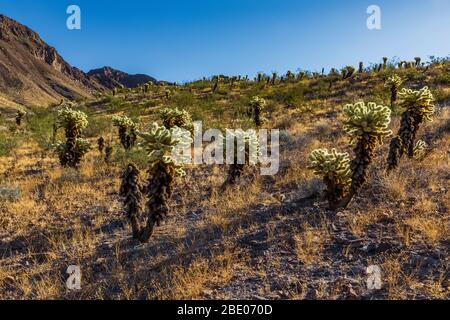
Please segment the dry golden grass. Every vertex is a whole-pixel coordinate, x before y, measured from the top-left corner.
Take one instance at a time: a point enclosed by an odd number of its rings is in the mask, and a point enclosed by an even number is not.
[[[449,157],[450,137],[444,127],[450,120],[448,107],[439,112],[435,122],[424,125],[420,133],[431,143],[422,159],[403,160],[398,170],[389,175],[385,173],[385,159],[389,141],[380,148],[371,167],[367,184],[347,209],[337,213],[329,212],[320,194],[325,185],[307,169],[309,153],[316,148],[333,147],[352,153],[338,120],[342,118],[340,105],[359,99],[358,92],[349,89],[347,93],[320,100],[314,97],[286,113],[283,104],[271,101],[269,117],[275,126],[283,124],[287,141],[282,147],[280,173],[274,177],[259,177],[252,181],[244,181],[224,192],[219,191],[227,170],[220,166],[191,166],[186,177],[177,179],[169,218],[155,233],[149,244],[139,245],[133,242],[117,194],[123,165],[119,160],[106,166],[97,150],[90,151],[79,170],[61,169],[52,153],[43,154],[34,139],[26,139],[9,156],[0,158],[0,184],[20,189],[21,197],[15,201],[0,201],[0,299],[198,299],[221,298],[229,299],[280,298],[302,299],[306,298],[331,299],[341,296],[349,277],[359,284],[358,291],[363,297],[395,299],[416,298],[444,299],[449,297],[448,258],[450,238]],[[216,110],[205,112],[205,121],[212,125],[222,119],[215,115],[223,108],[224,125],[238,125],[230,99],[239,99],[246,91],[235,89],[232,93],[217,100]],[[371,296],[365,287],[365,267],[372,264],[381,265],[385,287],[380,296]],[[65,286],[68,265],[80,265],[83,273],[82,291],[68,291]],[[430,267],[431,275],[425,275],[409,260],[420,252],[420,260],[428,255],[441,263]],[[364,245],[386,243],[400,250],[369,255],[364,251]],[[142,124],[155,120],[152,112],[139,117]],[[350,84],[336,83],[334,90],[345,90]],[[269,97],[278,88],[266,88],[263,93]],[[98,108],[98,117],[105,117],[106,107]],[[295,88],[295,84],[286,84],[286,89]],[[397,116],[393,125],[394,131],[398,125]]]

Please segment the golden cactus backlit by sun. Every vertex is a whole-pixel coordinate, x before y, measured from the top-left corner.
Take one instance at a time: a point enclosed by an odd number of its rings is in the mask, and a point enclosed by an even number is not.
[[[367,105],[363,102],[357,102],[359,103],[346,105],[343,111],[347,118],[344,122],[344,131],[349,135],[352,140],[357,140],[366,135],[377,139],[378,143],[382,143],[384,137],[388,136],[393,132],[388,128],[391,120],[391,111],[388,107],[382,106],[370,101]]]
[[[335,148],[330,151],[326,149],[317,149],[312,152],[309,158],[310,162],[310,166],[308,168],[314,171],[314,175],[315,174],[334,181],[334,183],[342,186],[346,186],[350,185],[351,181],[350,157],[348,153],[339,153]]]
[[[406,89],[406,88],[399,92],[400,106],[406,109],[411,111],[416,114],[422,116],[424,120],[428,121],[432,121],[432,117],[435,112],[435,106],[432,104],[435,100],[431,92],[428,87],[424,87],[423,89],[417,90]]]

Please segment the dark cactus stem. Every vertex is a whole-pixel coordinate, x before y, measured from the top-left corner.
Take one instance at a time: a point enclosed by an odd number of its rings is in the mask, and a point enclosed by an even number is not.
[[[417,133],[419,129],[420,124],[423,120],[422,116],[412,112],[408,110],[403,114],[399,131],[397,137],[394,138],[391,143],[387,163],[388,161],[388,171],[395,170],[398,166],[399,161],[406,153],[410,158],[414,158],[414,148],[416,140]]]
[[[359,73],[363,73],[364,71],[364,66],[363,62],[360,62],[359,65]]]
[[[20,127],[22,123],[22,118],[23,120],[24,113],[18,112],[16,116],[16,125]]]
[[[367,179],[367,170],[371,163],[373,158],[375,149],[377,144],[376,138],[367,135],[360,138],[354,150],[355,155],[355,159],[351,162],[352,176],[352,183],[348,195],[345,197],[331,209],[346,208],[354,197],[365,183]]]
[[[169,208],[168,203],[172,194],[172,190],[173,176],[162,163],[158,163],[152,170],[149,175],[148,184],[145,191],[149,199],[146,205],[148,216],[146,226],[140,231],[139,239],[143,244],[149,241],[153,233],[155,226],[160,226],[163,221],[167,216],[169,212]]]
[[[118,132],[119,130],[119,135],[120,141],[125,150],[127,150],[129,149],[131,145],[130,137],[131,136],[127,135],[127,128],[124,126],[119,126]]]
[[[258,106],[255,106],[253,111],[254,113],[254,120],[256,127],[260,128],[262,124],[261,115],[261,108],[258,104]]]
[[[141,213],[142,209],[142,202],[143,198],[141,185],[140,180],[140,173],[136,166],[130,163],[127,168],[124,172],[122,176],[122,180],[120,188],[119,193],[123,200],[124,210],[132,228],[133,238],[138,240],[140,235],[140,230],[139,217]]]
[[[97,141],[98,149],[101,154],[102,154],[105,146],[105,141],[103,137],[100,137]]]
[[[77,129],[73,128],[69,128],[67,129],[66,130],[66,151],[61,160],[61,165],[64,166],[72,167],[72,168],[76,167],[79,163],[81,159],[80,158],[77,154],[76,147],[76,143],[78,135]]]
[[[401,139],[397,136],[398,137],[393,138],[390,145],[389,153],[387,161],[388,163],[388,171],[395,170],[398,166],[399,161],[400,157],[400,154],[402,147]]]
[[[216,78],[213,89],[213,91],[212,89],[213,93],[215,93],[218,87],[218,81],[219,83],[218,78]]]
[[[325,191],[325,196],[329,204],[329,206],[330,210],[334,210],[338,207],[339,203],[339,202],[345,195],[345,190],[341,187],[337,185],[336,184],[334,180],[327,177],[324,177],[324,182],[327,187]]]
[[[398,90],[397,86],[394,84],[393,86],[392,84],[391,91],[391,106],[393,107],[395,104],[397,100]]]
[[[414,149],[416,141],[417,134],[419,130],[420,126],[420,125],[423,121],[423,116],[419,114],[413,112],[412,117],[412,129],[411,138],[408,143],[406,151],[408,152],[408,157],[412,159],[414,156]]]

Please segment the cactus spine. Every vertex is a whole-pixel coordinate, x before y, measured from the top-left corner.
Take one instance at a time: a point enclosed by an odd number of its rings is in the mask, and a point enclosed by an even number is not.
[[[404,88],[399,94],[401,101],[399,105],[406,109],[402,116],[400,128],[397,135],[391,142],[388,160],[388,171],[392,170],[398,167],[399,159],[406,153],[410,158],[414,157],[414,149],[416,141],[416,136],[421,124],[425,121],[432,121],[432,117],[435,111],[435,107],[432,104],[434,98],[427,86],[418,91],[415,91]]]

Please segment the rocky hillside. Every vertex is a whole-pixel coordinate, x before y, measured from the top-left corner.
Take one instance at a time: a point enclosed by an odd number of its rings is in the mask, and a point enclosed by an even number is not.
[[[136,88],[140,85],[150,82],[157,83],[157,80],[147,75],[141,74],[131,75],[122,71],[116,70],[110,67],[103,67],[103,68],[92,70],[88,72],[89,76],[105,87],[111,89],[118,87]]]
[[[225,79],[188,83],[182,86],[151,85],[148,90],[134,89],[79,102],[75,109],[85,112],[89,123],[82,135],[93,145],[77,170],[61,167],[52,147],[54,118],[60,108],[29,108],[18,127],[14,115],[0,117],[0,175],[0,299],[391,299],[448,299],[450,295],[450,195],[448,182],[450,178],[450,62],[447,58],[420,66],[399,67],[395,64],[343,75],[292,74],[267,80]],[[201,120],[204,128],[255,128],[247,109],[255,95],[266,100],[260,114],[265,120],[264,127],[280,129],[280,172],[274,176],[258,176],[248,167],[232,188],[222,191],[230,168],[220,165],[186,165],[186,176],[174,179],[169,213],[162,225],[157,227],[149,243],[141,244],[134,240],[119,193],[122,173],[131,161],[140,169],[142,181],[147,181],[148,155],[139,145],[125,151],[113,119],[118,115],[128,115],[140,130],[146,130],[153,121],[162,122],[160,115],[165,107],[175,107],[188,112],[194,120]],[[375,149],[365,184],[347,208],[332,211],[323,192],[327,185],[308,168],[310,152],[319,148],[335,149],[355,155],[343,126],[345,104],[371,100],[387,107],[391,105],[391,88],[386,87],[385,81],[396,74],[403,81],[401,88],[419,89],[428,85],[435,99],[433,121],[422,123],[416,137],[426,143],[424,149],[411,159],[404,157],[398,168],[387,174],[386,161],[392,137],[388,137]],[[82,273],[82,290],[68,291],[66,287],[68,265],[78,265]],[[389,129],[398,133],[404,108],[393,105]],[[369,288],[368,282],[373,267],[380,268],[381,288]],[[108,157],[96,147],[100,136],[111,149]],[[56,138],[62,141],[65,135],[61,130]]]

